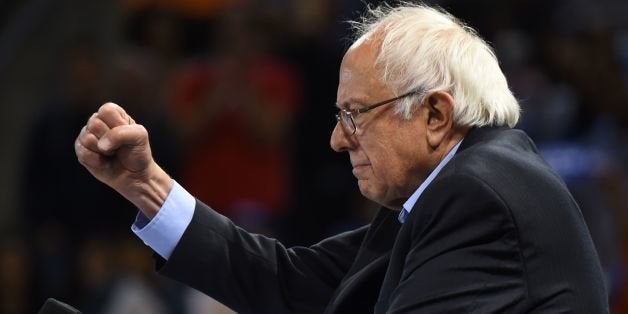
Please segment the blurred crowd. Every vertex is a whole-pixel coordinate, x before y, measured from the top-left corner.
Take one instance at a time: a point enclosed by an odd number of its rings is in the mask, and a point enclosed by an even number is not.
[[[5,137],[15,137],[12,147],[16,153],[13,178],[0,182],[3,191],[14,191],[14,201],[0,210],[11,222],[0,224],[0,313],[34,313],[48,297],[56,297],[88,313],[229,313],[228,309],[202,294],[155,275],[151,252],[129,231],[137,210],[113,191],[96,181],[75,159],[72,143],[89,116],[105,101],[117,102],[148,129],[153,152],[159,164],[192,194],[249,230],[276,237],[288,245],[310,245],[328,235],[366,223],[376,208],[360,196],[346,155],[333,153],[327,145],[334,122],[337,71],[351,32],[346,20],[355,19],[368,3],[376,4],[380,1],[340,0],[183,0],[62,1],[51,19],[52,1],[36,0],[5,5],[0,31],[0,69],[7,69],[1,78],[3,113],[21,112],[23,120],[5,123]],[[613,313],[628,313],[628,20],[628,5],[619,0],[522,0],[504,1],[490,0],[456,1],[425,1],[440,5],[479,31],[494,47],[513,90],[522,105],[523,118],[518,127],[528,131],[548,161],[565,180],[580,205],[591,232],[607,276]],[[10,70],[37,73],[44,61],[48,70],[41,76],[41,84],[10,85]],[[10,34],[54,37],[56,44],[18,45]],[[27,52],[33,59],[12,57],[21,68],[12,67],[11,52],[22,49],[51,52],[48,58],[43,53]],[[45,27],[52,20],[63,27]]]

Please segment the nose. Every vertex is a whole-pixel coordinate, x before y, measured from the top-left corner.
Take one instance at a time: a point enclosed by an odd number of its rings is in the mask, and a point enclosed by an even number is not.
[[[347,133],[346,129],[342,126],[340,122],[337,122],[332,132],[330,140],[330,145],[333,150],[337,152],[341,152],[349,150],[354,146],[352,142],[351,135]]]

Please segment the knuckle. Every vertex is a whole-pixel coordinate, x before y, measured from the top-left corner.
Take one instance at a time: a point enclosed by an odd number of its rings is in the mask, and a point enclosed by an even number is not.
[[[136,126],[138,130],[139,133],[144,136],[149,134],[147,130],[144,126],[140,124],[136,124]]]
[[[120,107],[118,105],[112,102],[107,102],[103,104],[100,109],[103,110],[116,110]]]
[[[116,104],[111,102],[107,102],[100,107],[97,113],[97,117],[102,119],[104,118],[113,116],[117,114],[122,110],[121,107]]]
[[[77,139],[76,147],[81,147],[87,150],[89,150],[93,151],[97,149],[98,138],[92,134],[87,134],[78,138]]]
[[[112,110],[112,106],[111,103],[105,103],[98,109],[97,114],[99,116],[106,114],[110,111]]]
[[[106,124],[99,119],[94,119],[96,120],[89,121],[88,126],[87,124],[88,130],[91,134],[98,135],[104,133],[107,128]]]
[[[88,159],[86,151],[80,147],[77,147],[76,152],[76,157],[80,164],[85,165],[87,164],[87,159]]]
[[[98,121],[102,122],[105,126],[112,127],[117,126],[125,124],[129,124],[129,119],[128,121],[127,115],[123,108],[116,104],[109,102],[101,106],[98,112],[98,117],[93,121]]]
[[[92,128],[91,127],[100,120],[99,119],[96,114],[94,115],[92,115],[88,120],[86,125],[88,128]]]

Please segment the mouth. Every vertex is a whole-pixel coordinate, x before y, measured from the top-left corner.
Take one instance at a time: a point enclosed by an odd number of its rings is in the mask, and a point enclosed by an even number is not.
[[[360,163],[362,164],[358,164],[352,165],[353,169],[364,167],[366,167],[370,165],[371,164],[365,163]]]
[[[365,169],[371,165],[369,164],[356,164],[358,165],[353,165],[353,169],[352,172],[353,174],[356,178],[360,178],[365,170],[367,170]]]

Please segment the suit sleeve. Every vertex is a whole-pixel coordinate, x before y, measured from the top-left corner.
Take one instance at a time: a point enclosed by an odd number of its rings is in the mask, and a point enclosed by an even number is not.
[[[286,248],[276,240],[260,235],[249,233],[233,224],[230,220],[214,211],[206,205],[197,200],[194,217],[168,261],[160,260],[157,265],[162,264],[160,273],[192,287],[212,297],[240,313],[322,313],[332,294],[351,265],[366,232],[367,226],[329,238],[311,247],[300,247]]]
[[[399,283],[392,292],[389,313],[503,313],[512,311],[525,295],[525,287],[522,279],[523,273],[516,228],[505,203],[489,186],[475,177],[464,175],[453,175],[433,182],[415,206],[406,223],[411,224],[411,235],[407,244],[409,248]]]

